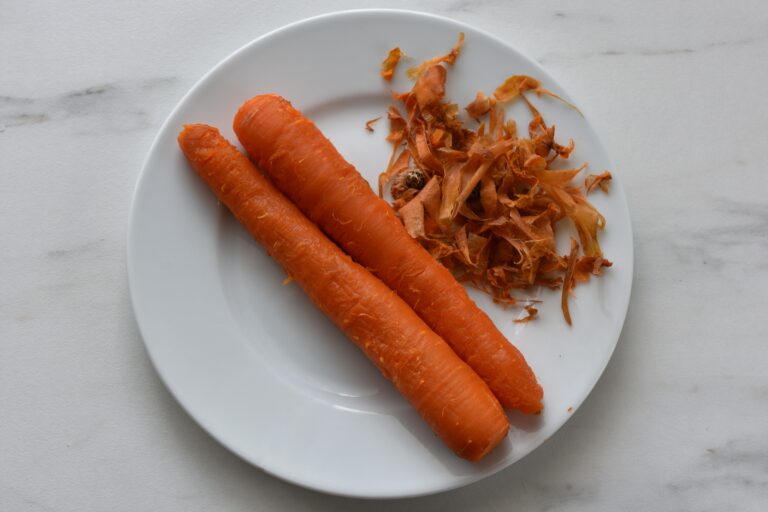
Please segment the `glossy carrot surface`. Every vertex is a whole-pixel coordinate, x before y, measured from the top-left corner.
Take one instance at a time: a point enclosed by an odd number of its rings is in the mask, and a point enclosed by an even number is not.
[[[216,129],[205,125],[187,125],[178,137],[180,147],[194,170],[251,234],[303,289],[317,306],[349,337],[412,404],[440,438],[459,456],[476,462],[489,452],[507,435],[508,421],[500,405],[485,383],[392,290],[338,248],[255,168],[249,159],[223,138]]]
[[[503,406],[537,414],[542,408],[543,391],[522,354],[501,333],[486,314],[475,304],[448,270],[435,260],[409,235],[388,204],[377,196],[356,169],[346,161],[314,124],[282,97],[270,94],[253,97],[239,109],[234,121],[234,129],[240,141],[258,167],[313,221],[359,263],[367,268],[399,294],[416,312],[488,384]]]

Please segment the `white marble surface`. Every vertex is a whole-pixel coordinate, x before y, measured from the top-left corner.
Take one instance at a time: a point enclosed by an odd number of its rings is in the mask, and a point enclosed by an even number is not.
[[[761,2],[482,1],[224,1],[0,1],[0,511],[341,510],[602,510],[757,511],[768,507],[768,251],[768,175],[765,152],[768,135],[768,4]],[[134,184],[154,134],[177,100],[204,72],[233,50],[266,31],[306,16],[350,7],[395,7],[425,10],[471,23],[509,41],[544,64],[578,101],[602,137],[623,180],[633,216],[636,247],[635,284],[628,318],[615,356],[590,398],[555,437],[519,464],[471,487],[431,497],[395,502],[356,501],[321,495],[278,481],[234,457],[204,433],[172,399],[151,367],[133,320],[126,283],[125,250],[127,218]]]

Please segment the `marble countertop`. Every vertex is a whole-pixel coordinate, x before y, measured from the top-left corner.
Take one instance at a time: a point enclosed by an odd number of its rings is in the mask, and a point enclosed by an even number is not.
[[[413,1],[116,1],[0,1],[0,511],[340,510],[609,511],[622,510],[759,511],[768,503],[768,322],[768,175],[763,155],[768,133],[768,4],[760,1],[714,2],[505,1],[501,0]],[[130,309],[125,263],[127,219],[134,185],[154,134],[177,101],[201,75],[230,52],[263,33],[300,18],[351,7],[391,7],[424,10],[473,24],[506,40],[542,63],[579,102],[602,138],[622,178],[632,213],[636,247],[635,282],[628,316],[616,353],[590,398],[551,440],[518,464],[478,484],[435,496],[394,502],[357,501],[318,494],[272,478],[226,451],[192,421],[165,389],[149,362]]]

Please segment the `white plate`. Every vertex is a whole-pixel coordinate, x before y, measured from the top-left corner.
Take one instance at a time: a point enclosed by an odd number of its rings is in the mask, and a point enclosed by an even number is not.
[[[390,102],[389,86],[378,77],[380,63],[390,48],[400,46],[413,60],[402,62],[393,88],[407,89],[403,68],[452,48],[460,30],[466,32],[466,44],[454,68],[449,71],[448,94],[451,99],[465,105],[479,88],[489,92],[511,74],[527,74],[542,79],[544,87],[568,97],[543,69],[504,42],[474,28],[446,19],[408,11],[344,11],[299,22],[261,37],[225,59],[192,88],[163,125],[150,152],[135,193],[128,243],[128,269],[134,310],[150,355],[161,377],[179,402],[208,432],[236,454],[276,476],[316,490],[357,497],[400,497],[433,493],[471,483],[507,467],[535,449],[563,425],[588,394],[605,368],[621,331],[630,295],[633,250],[629,214],[618,178],[613,181],[610,194],[596,193],[591,198],[609,221],[600,243],[615,265],[603,277],[579,288],[570,305],[575,325],[569,328],[562,319],[557,293],[542,292],[541,318],[528,326],[512,323],[516,315],[475,294],[477,301],[526,356],[545,389],[545,411],[539,418],[513,414],[510,437],[479,465],[455,457],[349,340],[317,311],[296,285],[282,286],[283,272],[230,216],[185,163],[175,138],[184,123],[203,122],[217,126],[233,143],[232,117],[243,100],[260,93],[279,92],[310,117],[371,183],[387,162],[386,121],[379,122],[373,135],[364,130],[364,121],[382,114]],[[561,103],[544,98],[536,100],[547,122],[556,124],[561,140],[575,139],[574,162],[589,161],[593,171],[611,168],[605,152],[587,120]],[[521,106],[512,110],[523,128],[529,117]]]

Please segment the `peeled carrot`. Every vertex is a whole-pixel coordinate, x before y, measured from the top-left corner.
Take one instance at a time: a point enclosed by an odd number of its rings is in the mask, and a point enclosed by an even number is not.
[[[517,409],[527,413],[539,413],[542,408],[542,390],[523,356],[494,325],[488,316],[480,310],[453,276],[409,235],[390,207],[372,191],[367,181],[339,153],[314,124],[282,97],[270,94],[257,96],[247,101],[238,111],[234,121],[234,129],[241,143],[257,165],[302,211],[358,262],[370,270],[403,298],[429,326],[449,344],[459,356],[483,378],[504,407]]]
[[[344,253],[332,242],[263,176],[255,168],[251,162],[212,127],[197,124],[185,126],[178,138],[181,149],[196,172],[253,236],[304,290],[318,307],[365,352],[367,356],[412,404],[440,438],[458,455],[472,461],[477,461],[490,451],[507,435],[508,421],[499,403],[483,381],[388,287]]]

